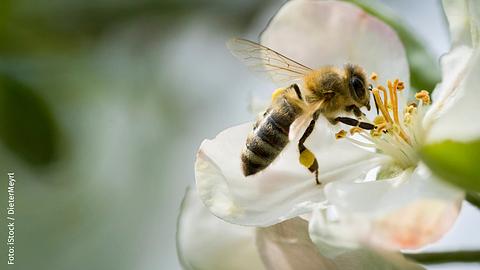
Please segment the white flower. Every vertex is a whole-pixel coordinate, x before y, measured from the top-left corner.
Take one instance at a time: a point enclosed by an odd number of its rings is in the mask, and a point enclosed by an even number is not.
[[[185,196],[178,221],[177,236],[177,248],[180,261],[184,270],[209,270],[213,269],[224,270],[260,270],[264,269],[281,270],[294,270],[298,269],[307,270],[321,269],[340,270],[396,270],[419,270],[423,267],[406,260],[398,253],[368,250],[350,251],[331,259],[327,258],[319,253],[315,245],[310,239],[308,233],[308,224],[305,220],[297,218],[266,228],[247,227],[228,223],[212,215],[203,204],[194,190],[188,190]]]
[[[252,227],[246,227],[230,224],[213,216],[203,204],[194,190],[188,190],[183,201],[177,227],[177,248],[180,261],[185,270],[192,269],[227,269],[231,270],[254,269],[264,269],[263,264],[257,250],[255,242],[255,236],[256,228]]]
[[[340,66],[347,62],[361,65],[369,72],[378,72],[380,79],[392,79],[391,84],[382,86],[379,79],[374,80],[374,96],[382,112],[376,119],[370,114],[366,116],[380,128],[372,133],[364,131],[337,141],[330,125],[324,120],[318,121],[315,131],[307,141],[307,145],[315,154],[319,163],[321,187],[317,186],[312,175],[298,163],[298,152],[294,143],[289,144],[278,158],[266,170],[251,177],[243,177],[240,167],[240,154],[252,122],[222,131],[215,139],[204,141],[199,150],[195,167],[196,182],[200,197],[213,214],[229,222],[245,225],[268,226],[302,214],[314,213],[310,218],[310,235],[315,242],[354,247],[366,244],[396,249],[420,247],[437,240],[450,228],[459,213],[463,193],[439,181],[421,161],[419,151],[424,145],[441,140],[468,140],[480,137],[480,122],[472,120],[480,95],[480,91],[475,91],[479,78],[480,57],[476,49],[478,42],[478,2],[468,0],[470,9],[458,9],[455,15],[459,19],[458,10],[469,12],[469,23],[462,24],[453,21],[448,8],[446,13],[449,17],[455,47],[441,59],[443,74],[442,82],[435,90],[432,105],[426,92],[419,92],[417,106],[407,106],[409,83],[409,71],[404,49],[395,32],[385,24],[353,5],[344,2],[298,0],[287,2],[272,20],[262,36],[261,43],[312,68],[331,64]],[[467,39],[457,31],[467,32],[466,26],[473,34]],[[367,173],[373,181],[368,181]]]

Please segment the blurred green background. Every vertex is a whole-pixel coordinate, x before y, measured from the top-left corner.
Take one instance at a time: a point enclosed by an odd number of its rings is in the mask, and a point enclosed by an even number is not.
[[[16,180],[16,203],[15,266],[8,269],[50,269],[179,269],[175,247],[175,229],[179,206],[186,187],[194,182],[193,167],[196,149],[204,138],[211,138],[220,130],[252,118],[247,109],[251,92],[260,89],[272,89],[271,85],[253,76],[229,54],[223,43],[231,36],[242,36],[255,40],[270,18],[284,1],[277,0],[209,1],[108,0],[94,1],[66,0],[0,0],[0,205],[2,216],[0,223],[0,264],[3,270],[7,260],[6,239],[7,172],[14,172]],[[434,54],[438,56],[449,47],[444,29],[443,36],[434,37]],[[440,18],[441,11],[436,1],[426,1],[436,6],[434,16]],[[424,26],[424,32],[433,30]]]
[[[0,269],[7,269],[6,232],[7,172],[14,171],[16,180],[16,222],[15,269],[179,269],[175,247],[175,226],[180,202],[187,186],[193,183],[193,165],[196,149],[203,138],[210,137],[226,124],[224,119],[215,125],[216,119],[229,118],[213,105],[229,97],[230,90],[245,98],[237,111],[245,111],[247,92],[241,93],[225,82],[234,80],[234,74],[226,75],[221,72],[227,62],[237,65],[224,46],[226,37],[245,31],[269,2],[265,1],[111,1],[50,1],[1,0],[0,5],[0,152],[1,176],[0,197],[2,216],[0,228]],[[228,119],[232,124],[241,120],[234,115]]]

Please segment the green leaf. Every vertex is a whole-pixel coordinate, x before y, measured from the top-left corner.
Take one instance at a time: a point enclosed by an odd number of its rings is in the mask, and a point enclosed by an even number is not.
[[[431,169],[434,173],[442,179],[460,187],[466,190],[480,192],[480,140],[466,143],[452,141],[448,140],[440,143],[431,144],[424,147],[421,152],[422,157],[424,161]]]
[[[23,160],[32,165],[40,166],[48,164],[55,160],[58,148],[58,128],[52,113],[44,100],[33,89],[19,81],[7,75],[0,75],[0,140],[8,149],[15,153]]]
[[[424,89],[430,92],[434,89],[435,85],[440,81],[441,75],[438,61],[429,51],[424,45],[422,40],[404,24],[402,18],[398,16],[391,10],[381,3],[377,1],[372,5],[372,1],[362,0],[343,0],[352,3],[358,6],[371,15],[376,17],[394,29],[397,33],[402,42],[405,47],[410,69],[410,78],[412,87],[418,90]]]

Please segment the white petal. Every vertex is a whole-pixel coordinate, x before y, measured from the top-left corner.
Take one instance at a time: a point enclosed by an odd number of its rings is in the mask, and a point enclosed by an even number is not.
[[[463,79],[467,70],[468,64],[472,54],[473,50],[466,46],[459,46],[454,49],[440,58],[440,62],[442,70],[442,82],[438,84],[433,92],[432,97],[433,103],[430,108],[425,117],[425,123],[429,123],[434,121],[454,104],[458,95],[459,85]]]
[[[195,172],[197,187],[200,195],[206,206],[217,216],[230,222],[244,225],[265,226],[271,225],[309,211],[313,204],[324,201],[322,186],[316,185],[313,175],[306,168],[299,164],[297,144],[292,142],[284,149],[280,155],[267,169],[252,176],[244,177],[241,171],[240,153],[244,146],[247,135],[252,128],[253,124],[249,123],[228,129],[222,132],[213,140],[205,140],[199,150],[195,166]],[[307,145],[316,155],[319,165],[319,179],[324,184],[336,180],[354,180],[362,176],[371,168],[377,166],[383,160],[376,154],[359,148],[346,141],[336,141],[328,128],[327,122],[322,117],[318,122],[314,131],[307,141]]]
[[[449,230],[458,215],[463,197],[463,193],[435,179],[422,163],[414,172],[406,171],[396,177],[391,179],[360,183],[347,183],[337,182],[329,184],[325,189],[327,198],[336,211],[335,216],[325,216],[317,213],[312,220],[317,227],[311,228],[312,238],[323,239],[327,242],[335,244],[335,238],[342,237],[340,244],[352,247],[365,244],[393,249],[415,249],[438,240],[445,232]],[[341,234],[348,231],[348,235]]]
[[[420,270],[425,268],[418,264],[407,260],[401,255],[402,254],[379,250],[374,250],[363,249],[357,250],[348,251],[340,255],[335,258],[336,263],[339,270],[345,270],[349,269],[356,270]]]
[[[443,7],[448,20],[452,44],[454,47],[464,45],[471,47],[477,47],[480,42],[480,2],[477,0],[443,0]]]
[[[310,239],[308,233],[308,222],[299,218],[295,218],[272,226],[264,228],[259,228],[257,234],[257,245],[262,258],[267,269],[284,270],[293,270],[300,269],[304,270],[329,269],[336,269],[333,261],[328,259],[320,254],[314,244]]]
[[[307,222],[299,218],[295,218],[275,225],[270,227],[259,229],[257,233],[257,242],[260,253],[267,269],[278,270],[294,270],[298,269],[307,270],[327,269],[332,270],[377,270],[396,269],[400,270],[423,269],[421,266],[407,261],[401,254],[391,252],[367,250],[368,249],[350,250],[342,249],[341,253],[335,257],[327,258],[322,251],[325,250],[325,244],[321,243],[313,243],[308,234],[308,226]]]
[[[381,80],[394,79],[398,78],[402,80],[409,86],[409,69],[404,48],[395,31],[378,19],[371,16],[355,5],[339,1],[320,1],[299,0],[295,1],[288,1],[273,18],[261,37],[261,43],[291,58],[312,68],[316,68],[328,65],[343,66],[346,62],[361,65],[368,73],[375,72],[379,74]]]
[[[464,56],[454,58],[455,61],[447,61],[454,57],[445,59],[445,69],[449,68],[448,64],[452,64],[449,70],[452,74],[445,74],[441,87],[444,88],[428,113],[425,119],[427,127],[431,127],[427,139],[428,144],[444,140],[467,141],[475,140],[480,138],[480,121],[475,120],[478,113],[478,103],[480,100],[480,91],[477,90],[480,83],[480,51],[476,50],[470,58],[471,51],[465,47],[459,47],[450,54],[458,54]]]
[[[237,270],[264,269],[263,264],[258,253],[255,241],[256,233],[255,228],[230,224],[213,216],[203,204],[194,190],[188,190],[183,201],[178,223],[177,234],[177,249],[180,260],[184,269],[188,270],[199,269],[226,269]]]

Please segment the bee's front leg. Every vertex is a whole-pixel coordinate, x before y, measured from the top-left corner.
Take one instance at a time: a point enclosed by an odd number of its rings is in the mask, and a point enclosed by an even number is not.
[[[356,119],[348,117],[337,117],[335,118],[330,118],[328,119],[330,123],[334,124],[334,125],[340,122],[347,125],[356,127],[356,126],[366,130],[371,130],[376,128],[377,127],[373,124],[366,122],[359,121]]]
[[[353,113],[356,117],[360,119],[361,118],[365,116],[366,115],[362,112],[361,111],[356,105],[352,105],[345,107],[345,111],[348,112],[353,112]]]
[[[356,105],[353,110],[354,115],[358,118],[362,118],[366,116]]]

